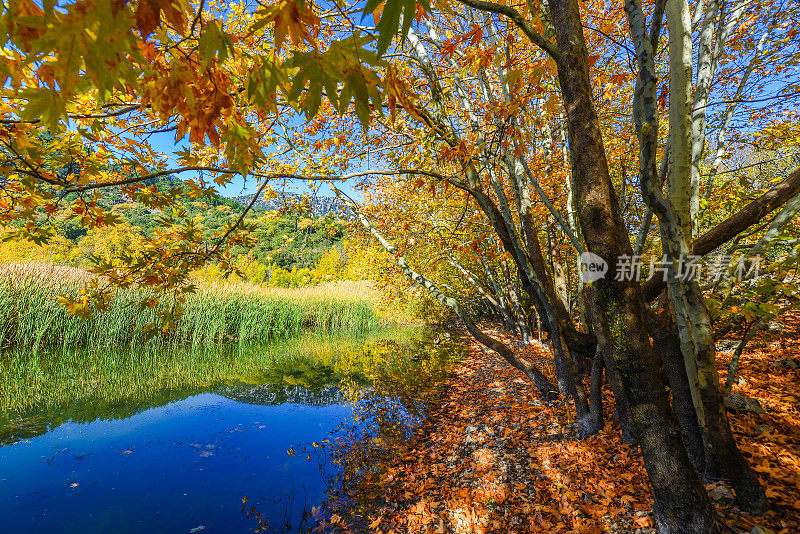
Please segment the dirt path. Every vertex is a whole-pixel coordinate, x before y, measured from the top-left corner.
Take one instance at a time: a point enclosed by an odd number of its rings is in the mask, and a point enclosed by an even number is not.
[[[503,360],[473,344],[467,358],[456,367],[445,388],[441,402],[410,440],[396,445],[382,479],[382,504],[366,520],[370,532],[417,533],[440,532],[447,533],[608,532],[652,532],[651,501],[646,475],[637,448],[621,443],[610,392],[604,393],[606,427],[598,434],[586,440],[576,441],[569,408],[561,404],[544,405],[522,373],[510,368]],[[740,446],[762,477],[776,508],[765,517],[741,516],[730,500],[730,490],[721,484],[707,486],[725,518],[739,532],[749,532],[757,525],[769,528],[760,532],[799,532],[800,502],[800,430],[797,404],[800,372],[774,368],[764,353],[747,353],[742,362],[746,386],[736,386],[741,392],[760,399],[768,413],[732,415]],[[537,343],[525,349],[544,363],[549,359],[549,349]]]

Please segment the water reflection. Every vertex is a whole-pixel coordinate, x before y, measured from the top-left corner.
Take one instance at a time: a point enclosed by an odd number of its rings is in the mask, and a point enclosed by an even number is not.
[[[275,532],[305,532],[314,526],[310,509],[321,510],[323,501],[363,474],[341,451],[367,437],[379,454],[381,440],[398,439],[410,418],[422,417],[449,365],[458,357],[457,345],[440,341],[429,331],[405,328],[384,330],[356,336],[307,335],[263,346],[224,351],[181,352],[135,351],[92,353],[76,350],[57,353],[7,352],[0,354],[0,518],[5,532],[248,532],[260,528]]]
[[[98,420],[125,419],[145,410],[161,406],[202,393],[241,389],[248,385],[263,386],[273,392],[275,405],[291,401],[290,386],[300,386],[295,395],[305,388],[306,405],[326,386],[338,386],[345,378],[349,384],[366,384],[366,379],[357,367],[337,364],[344,356],[347,361],[357,362],[361,357],[352,355],[370,351],[373,345],[393,344],[399,347],[417,337],[424,339],[427,335],[419,328],[389,328],[358,335],[329,336],[312,334],[262,345],[214,350],[178,351],[151,349],[147,350],[87,351],[77,349],[52,352],[4,351],[0,356],[0,446],[36,436],[67,421],[83,423]]]
[[[366,520],[371,510],[380,504],[386,479],[386,468],[399,444],[408,440],[418,427],[418,423],[436,408],[448,375],[453,366],[464,354],[462,339],[434,332],[399,345],[391,341],[383,341],[373,344],[357,355],[365,363],[360,367],[369,379],[372,387],[359,389],[359,401],[353,405],[358,424],[341,426],[333,435],[329,444],[321,444],[319,455],[325,458],[325,464],[335,467],[328,474],[327,498],[315,515],[320,532],[366,532],[370,530]],[[339,363],[348,365],[344,359]]]

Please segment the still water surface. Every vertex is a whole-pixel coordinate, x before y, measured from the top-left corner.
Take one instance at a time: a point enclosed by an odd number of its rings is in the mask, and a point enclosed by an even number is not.
[[[261,524],[270,532],[308,532],[315,524],[309,514],[325,500],[327,485],[335,482],[337,469],[310,445],[330,437],[336,431],[356,425],[353,409],[364,391],[374,392],[376,375],[393,384],[426,374],[414,370],[421,360],[443,367],[457,350],[454,344],[443,351],[438,334],[420,329],[391,329],[358,336],[308,335],[262,347],[214,352],[111,354],[65,353],[37,355],[7,352],[0,355],[3,384],[0,394],[0,528],[3,533],[193,533],[252,532]]]

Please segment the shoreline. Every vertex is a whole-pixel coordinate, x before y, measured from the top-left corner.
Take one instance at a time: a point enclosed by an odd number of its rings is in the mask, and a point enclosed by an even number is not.
[[[389,444],[388,463],[381,468],[380,497],[367,506],[364,515],[353,522],[369,532],[417,533],[438,532],[444,533],[611,532],[651,533],[653,529],[651,492],[638,447],[622,443],[614,411],[613,395],[604,387],[604,429],[585,440],[575,440],[570,408],[561,400],[545,405],[526,376],[471,340],[468,355],[455,366],[445,384],[440,401],[406,441]],[[790,404],[770,405],[766,414],[730,414],[739,445],[761,477],[773,508],[763,516],[746,516],[732,503],[730,487],[722,483],[705,484],[722,518],[736,532],[798,532],[800,508],[800,489],[795,481],[800,472],[800,418]],[[793,383],[784,370],[774,369],[764,356],[747,352],[742,363],[750,393],[761,390],[766,398],[771,385],[781,377]],[[549,349],[536,342],[524,348],[537,361],[549,358]],[[347,515],[340,511],[328,525],[335,531],[347,529]],[[724,372],[731,353],[721,355],[718,365]],[[507,342],[516,341],[495,329],[490,332]],[[800,390],[800,380],[794,378],[795,391]]]

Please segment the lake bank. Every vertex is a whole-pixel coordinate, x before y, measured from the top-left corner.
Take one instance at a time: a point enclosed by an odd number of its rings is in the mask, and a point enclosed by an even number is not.
[[[0,524],[15,526],[8,533],[171,532],[252,531],[264,525],[278,532],[309,532],[332,484],[341,482],[344,466],[336,463],[322,446],[351,432],[393,432],[393,424],[413,418],[421,398],[437,378],[446,376],[461,352],[457,342],[442,342],[430,330],[392,328],[347,336],[318,333],[273,343],[266,348],[242,347],[225,354],[204,351],[182,356],[157,352],[89,357],[89,352],[53,354],[27,351],[14,357],[20,364],[14,367],[12,386],[4,391],[4,407],[0,415]],[[371,420],[380,427],[371,429],[361,417],[365,408],[374,404],[392,405],[391,419]],[[39,402],[29,403],[22,396],[31,394]]]
[[[388,327],[368,331],[336,334],[320,332],[308,332],[294,337],[278,339],[265,343],[240,346],[226,345],[215,347],[172,347],[150,346],[137,349],[121,348],[113,349],[57,348],[35,352],[24,348],[0,351],[0,411],[5,418],[24,418],[31,414],[61,414],[63,418],[81,422],[92,421],[97,411],[110,417],[112,407],[128,406],[133,412],[119,411],[119,419],[131,415],[137,410],[158,406],[196,394],[213,392],[235,385],[270,385],[277,389],[287,386],[300,386],[316,394],[323,387],[365,383],[369,379],[365,375],[374,364],[370,360],[379,347],[402,346],[425,333],[421,327]],[[371,351],[365,360],[364,350]]]
[[[411,430],[409,439],[395,441],[376,466],[367,491],[356,487],[339,502],[351,503],[346,498],[362,497],[357,514],[348,514],[346,507],[332,508],[328,526],[337,532],[345,532],[349,525],[368,532],[519,533],[560,532],[653,532],[651,492],[638,448],[621,442],[612,393],[604,391],[604,429],[588,439],[576,440],[573,412],[564,402],[542,403],[529,380],[499,357],[472,342],[468,356],[456,366],[441,388],[443,395],[417,427]],[[799,492],[795,482],[800,471],[800,437],[796,404],[773,402],[776,387],[784,391],[783,395],[798,395],[798,370],[787,372],[771,366],[766,354],[755,352],[744,355],[751,370],[744,390],[748,395],[759,396],[768,411],[764,414],[730,414],[743,450],[761,476],[775,507],[765,518],[745,515],[733,503],[731,490],[723,482],[706,485],[725,522],[749,533],[756,524],[776,532],[796,532]],[[525,348],[527,357],[538,361],[547,374],[552,356],[546,346],[535,343]],[[487,329],[494,336],[513,342],[503,331]],[[723,375],[730,353],[718,363]]]

